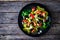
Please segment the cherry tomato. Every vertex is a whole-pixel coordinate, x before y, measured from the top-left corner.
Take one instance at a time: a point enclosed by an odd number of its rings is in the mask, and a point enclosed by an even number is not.
[[[32,15],[31,13],[30,16],[33,20],[34,16],[33,13]]]

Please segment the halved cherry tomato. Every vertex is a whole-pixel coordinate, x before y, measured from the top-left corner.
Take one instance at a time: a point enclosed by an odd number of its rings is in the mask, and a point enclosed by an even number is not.
[[[33,20],[34,16],[33,13],[32,15],[31,13],[30,16]]]

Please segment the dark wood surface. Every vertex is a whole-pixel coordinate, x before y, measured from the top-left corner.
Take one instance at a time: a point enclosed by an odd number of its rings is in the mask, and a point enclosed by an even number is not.
[[[11,2],[7,1],[8,2],[4,1],[6,2],[1,1],[0,4],[0,40],[60,40],[60,0],[49,0],[51,1],[45,0],[39,0],[41,1],[37,0],[39,1],[15,1]],[[19,11],[26,5],[30,3],[40,3],[44,5],[48,8],[51,13],[52,19],[52,25],[49,31],[45,34],[39,37],[31,37],[27,35],[24,34],[20,29],[18,25],[18,19]]]

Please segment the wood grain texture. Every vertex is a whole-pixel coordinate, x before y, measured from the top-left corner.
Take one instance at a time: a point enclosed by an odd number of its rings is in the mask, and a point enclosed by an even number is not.
[[[0,0],[1,1],[36,1],[34,0]]]
[[[13,23],[18,23],[18,14],[20,13],[0,13],[0,23],[5,23],[9,24],[10,22],[10,24]]]
[[[26,2],[28,3],[22,2],[0,2],[0,12],[19,12],[21,9],[22,8],[24,7],[23,4],[25,5],[30,3],[32,2]]]
[[[7,1],[8,2],[4,1],[6,2],[0,2],[0,40],[60,40],[60,0],[47,0],[43,1],[45,0],[32,1],[22,1],[18,0],[20,1],[15,1],[11,2]],[[51,13],[52,19],[52,25],[48,32],[45,34],[39,37],[31,37],[24,34],[21,30],[18,25],[18,17],[20,10],[26,5],[30,3],[40,3],[46,6],[47,8],[47,10],[48,8]]]
[[[38,37],[32,37],[25,35],[4,35],[6,36],[1,36],[2,39],[9,40],[59,40],[60,39],[60,35],[45,35]]]
[[[33,3],[31,2],[0,2],[0,12],[19,12],[21,9],[22,8],[26,5],[30,3]],[[40,3],[47,6],[48,9],[52,12],[58,12],[56,13],[60,12],[60,3],[56,2],[57,3],[53,2],[38,2]]]

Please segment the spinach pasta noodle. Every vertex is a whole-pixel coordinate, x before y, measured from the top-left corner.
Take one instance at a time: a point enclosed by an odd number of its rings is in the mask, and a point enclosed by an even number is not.
[[[32,3],[24,7],[23,8],[20,12],[18,20],[20,21],[18,21],[19,23],[20,28],[24,31],[22,32],[24,32],[29,35],[32,36],[39,36],[41,34],[45,33],[50,27],[51,23],[51,19],[49,15],[49,13],[44,7],[43,8],[41,4],[37,3]]]

